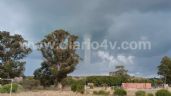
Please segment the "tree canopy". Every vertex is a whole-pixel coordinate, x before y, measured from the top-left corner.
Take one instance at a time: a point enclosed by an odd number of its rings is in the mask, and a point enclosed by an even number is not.
[[[158,74],[162,76],[162,80],[163,79],[165,83],[169,83],[170,85],[171,81],[171,58],[170,58],[166,56],[164,57],[163,57],[159,66],[158,67]]]
[[[47,35],[44,39],[37,43],[38,47],[39,47],[38,50],[42,53],[44,60],[42,63],[41,67],[34,72],[35,78],[40,80],[42,85],[46,85],[51,84],[51,85],[55,83],[56,84],[60,83],[69,73],[73,72],[76,66],[79,62],[79,56],[76,52],[76,47],[75,42],[77,41],[78,37],[79,36],[72,35],[69,33],[63,30],[57,30]],[[46,83],[48,84],[45,84]]]
[[[0,78],[12,78],[16,77],[23,76],[23,74],[25,67],[24,69],[24,64],[27,62],[23,61],[23,58],[26,57],[30,52],[31,54],[31,49],[26,46],[25,43],[27,42],[22,36],[17,34],[13,35],[10,35],[10,33],[5,31],[0,31]]]

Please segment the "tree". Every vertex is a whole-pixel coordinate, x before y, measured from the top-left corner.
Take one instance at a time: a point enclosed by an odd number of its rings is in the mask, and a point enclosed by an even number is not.
[[[42,62],[41,67],[41,68],[36,69],[34,73],[34,78],[40,81],[40,84],[45,88],[51,86],[49,85],[54,85],[55,76],[50,72],[50,67],[44,62]]]
[[[126,82],[129,78],[130,76],[128,74],[128,70],[126,70],[124,66],[120,65],[121,66],[117,66],[115,67],[115,71],[114,72],[110,72],[110,75],[116,77],[117,77],[118,80],[116,81],[120,82],[120,86],[119,84],[120,87],[121,83]]]
[[[0,31],[0,78],[13,78],[21,76],[23,76],[24,67],[25,61],[23,61],[23,58],[27,56],[30,52],[31,54],[31,49],[26,46],[25,43],[28,41],[24,40],[24,38],[20,35],[16,34],[14,35],[10,35],[10,33],[5,31]]]
[[[63,30],[57,30],[53,32],[46,36],[45,37],[42,41],[38,42],[37,45],[39,46],[38,50],[42,53],[44,60],[42,64],[41,68],[37,69],[34,74],[36,79],[38,79],[43,82],[40,83],[46,83],[41,79],[43,78],[47,80],[45,81],[49,83],[47,84],[52,84],[54,83],[56,85],[60,84],[63,79],[66,78],[69,73],[73,72],[76,66],[79,62],[79,56],[76,52],[76,47],[77,47],[75,43],[77,41],[78,37],[79,36],[72,35],[69,33]],[[44,78],[45,77],[47,78]],[[51,79],[48,79],[49,78]],[[54,81],[51,81],[52,80]]]
[[[110,75],[113,76],[130,76],[128,74],[128,70],[126,70],[124,66],[120,65],[121,66],[117,66],[116,65],[115,70],[114,72],[110,72]]]
[[[169,83],[170,85],[171,81],[171,58],[170,58],[166,56],[164,57],[163,57],[159,66],[158,67],[158,74],[162,76],[162,80],[163,79],[165,83]]]

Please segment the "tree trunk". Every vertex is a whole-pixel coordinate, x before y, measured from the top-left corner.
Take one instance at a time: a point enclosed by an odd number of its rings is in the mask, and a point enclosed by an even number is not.
[[[59,82],[57,85],[57,90],[62,91],[62,87],[63,87],[61,83]]]

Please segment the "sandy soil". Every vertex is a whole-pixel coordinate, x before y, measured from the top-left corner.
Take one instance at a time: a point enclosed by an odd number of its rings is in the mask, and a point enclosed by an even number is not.
[[[33,92],[23,92],[12,94],[12,96],[92,96],[94,95],[83,94],[85,95],[73,93],[72,91],[49,91],[45,90],[43,91],[39,91],[35,92],[37,91]],[[135,92],[139,90],[127,90],[128,95],[126,96],[135,96]],[[150,89],[148,90],[142,90],[145,91],[147,93],[153,93],[153,94],[158,90],[160,89]],[[0,96],[10,96],[10,94],[0,94]],[[171,89],[168,90],[171,91]]]
[[[70,91],[62,91],[64,92],[56,91],[39,91],[37,92],[22,92],[14,94],[11,95],[14,96],[86,96],[88,95],[83,95],[74,93]],[[10,94],[0,94],[0,96],[10,96]]]

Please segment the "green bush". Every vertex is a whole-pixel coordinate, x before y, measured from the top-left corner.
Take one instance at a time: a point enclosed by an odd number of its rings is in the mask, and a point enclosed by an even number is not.
[[[114,94],[114,95],[119,96],[126,96],[127,94],[127,92],[123,89],[115,89]]]
[[[76,84],[72,84],[71,86],[71,90],[74,92],[78,91],[77,90],[77,85]]]
[[[22,85],[24,89],[29,90],[36,89],[39,85],[40,87],[40,82],[38,80],[32,79],[26,79],[22,81],[21,84]]]
[[[101,91],[93,91],[94,96],[95,95],[106,96],[107,96],[111,93],[109,92],[107,92],[103,90],[99,90]]]
[[[155,96],[151,93],[148,93],[147,96]]]
[[[10,93],[11,88],[11,84],[7,84],[5,85],[0,88],[0,93]],[[13,93],[17,92],[18,88],[18,85],[14,83],[12,85],[12,92],[15,92]]]
[[[72,86],[71,84],[71,90],[74,92],[78,92],[83,94],[85,90],[84,89],[85,82],[83,80],[80,80],[78,81],[73,82]]]
[[[145,91],[138,91],[134,94],[137,96],[145,96],[146,95]]]
[[[125,83],[127,79],[125,78],[120,77],[108,76],[89,76],[88,78],[87,76],[87,81],[86,79],[87,83],[92,83],[95,85],[93,86],[99,87],[105,85],[103,84],[110,86],[121,86],[124,81]]]
[[[24,90],[23,86],[18,84],[17,92],[23,92]]]
[[[71,86],[73,83],[74,82],[76,81],[71,78],[73,77],[66,77],[68,78],[63,79],[61,83],[63,86]]]
[[[171,96],[171,94],[168,90],[162,89],[160,91],[159,89],[156,93],[156,96]]]

